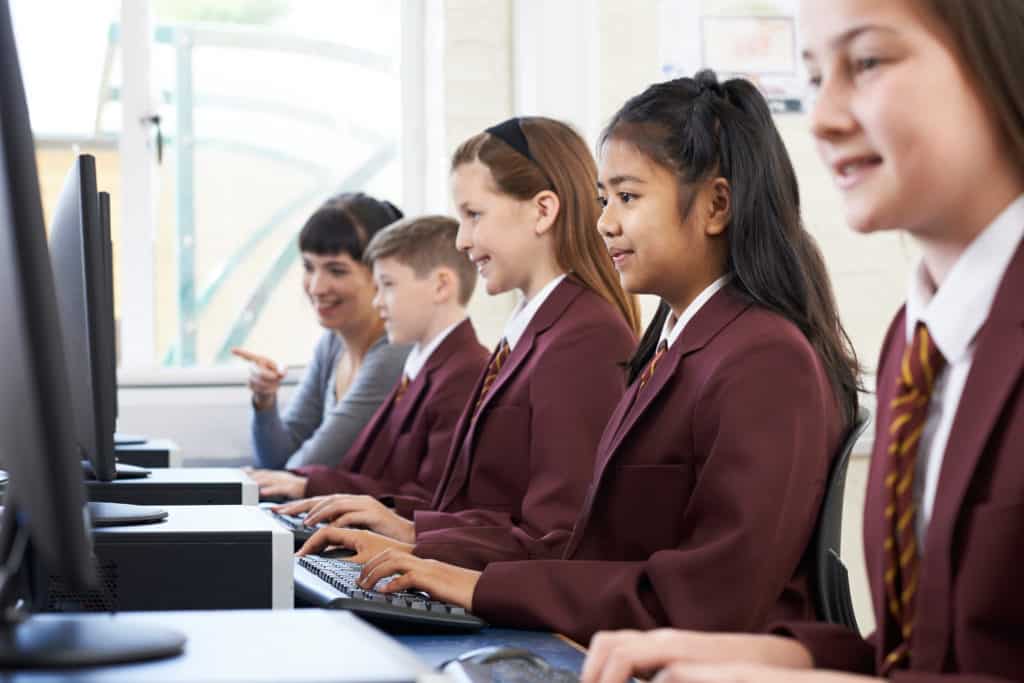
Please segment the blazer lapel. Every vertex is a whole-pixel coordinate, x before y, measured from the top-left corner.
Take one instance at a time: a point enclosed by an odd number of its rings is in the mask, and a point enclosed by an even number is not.
[[[974,357],[984,361],[973,363],[961,396],[944,454],[933,512],[926,534],[921,577],[921,594],[947,596],[952,594],[952,556],[955,527],[974,473],[985,452],[987,443],[1013,389],[1017,385],[1024,370],[1024,315],[1018,301],[1019,293],[1024,287],[1024,244],[1021,244],[1010,264],[994,300],[990,314],[977,336]],[[919,617],[915,620],[919,625],[915,635],[921,642],[946,643],[951,634],[947,632],[952,621],[950,601],[944,597],[938,600],[918,601]],[[921,666],[938,671],[942,666],[943,647],[914,654]]]
[[[639,419],[676,374],[684,358],[702,349],[723,329],[751,305],[733,286],[728,285],[708,300],[687,325],[681,335],[660,360],[653,375],[641,390],[638,380],[633,382],[620,402],[602,438],[595,467],[595,476],[578,522],[563,556],[569,559],[581,541],[601,479],[625,438],[633,429]]]
[[[479,420],[485,416],[489,407],[507,384],[516,376],[519,369],[530,356],[537,337],[553,325],[582,291],[582,287],[567,276],[550,294],[534,315],[531,321],[506,360],[479,409],[475,411],[475,403],[483,383],[483,375],[478,383],[474,398],[460,422],[465,421],[465,433],[453,446],[452,456],[449,460],[450,477],[444,487],[439,509],[444,509],[452,502],[468,481]]]

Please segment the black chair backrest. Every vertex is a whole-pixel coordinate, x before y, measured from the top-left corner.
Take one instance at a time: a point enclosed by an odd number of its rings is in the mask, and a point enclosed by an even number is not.
[[[851,455],[857,441],[866,428],[871,418],[869,411],[862,407],[858,411],[857,417],[832,465],[822,506],[812,544],[814,567],[811,577],[818,618],[826,622],[844,625],[857,631],[857,625],[852,606],[847,571],[840,558],[843,505],[847,471]]]

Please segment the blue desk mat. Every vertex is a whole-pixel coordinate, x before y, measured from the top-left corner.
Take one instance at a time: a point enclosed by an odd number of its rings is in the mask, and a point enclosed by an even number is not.
[[[488,628],[473,634],[447,635],[430,634],[422,635],[397,635],[393,636],[401,643],[412,650],[428,664],[435,667],[445,661],[456,657],[463,652],[492,645],[501,645],[528,649],[543,657],[554,666],[580,673],[585,656],[583,652],[556,635],[548,632],[492,628]]]

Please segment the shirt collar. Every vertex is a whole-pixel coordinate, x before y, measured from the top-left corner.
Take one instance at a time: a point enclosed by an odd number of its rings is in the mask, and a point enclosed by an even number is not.
[[[454,329],[464,322],[465,318],[449,326],[440,333],[424,347],[417,343],[411,349],[406,358],[404,368],[404,372],[410,381],[414,380],[425,365],[433,353]]]
[[[977,334],[988,315],[1000,283],[1024,234],[1024,194],[1013,202],[981,233],[968,246],[953,266],[940,288],[936,291],[922,261],[911,272],[906,309],[906,335],[909,343],[918,322],[924,322],[937,347],[950,364],[965,359]]]
[[[731,280],[733,274],[729,273],[719,278],[705,288],[687,307],[672,326],[673,317],[671,314],[666,318],[659,342],[666,341],[669,347],[677,340],[688,323],[707,302],[723,287]]]
[[[510,351],[514,349],[534,316],[554,289],[563,281],[567,275],[563,274],[553,279],[528,302],[524,300],[519,303],[506,324],[503,337],[509,346]]]

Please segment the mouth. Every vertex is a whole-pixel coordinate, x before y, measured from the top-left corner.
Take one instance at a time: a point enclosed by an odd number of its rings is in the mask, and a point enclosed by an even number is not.
[[[609,248],[608,250],[615,267],[620,270],[627,262],[630,256],[634,255],[634,251],[615,248]]]
[[[333,314],[342,305],[341,301],[336,300],[334,301],[319,301],[313,302],[318,316],[327,317]]]
[[[859,155],[840,158],[832,164],[832,170],[837,184],[840,189],[850,189],[861,182],[882,163],[882,157],[875,155]]]
[[[473,257],[471,255],[470,259],[481,275],[483,274],[483,270],[486,265],[490,263],[491,259],[489,256],[485,256]]]

